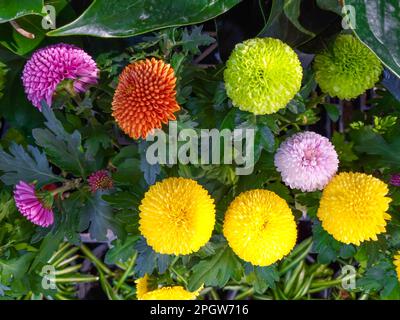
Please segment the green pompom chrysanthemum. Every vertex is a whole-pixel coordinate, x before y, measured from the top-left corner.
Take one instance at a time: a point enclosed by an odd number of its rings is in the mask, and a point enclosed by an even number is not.
[[[296,53],[286,44],[277,39],[269,38],[255,38],[236,45],[226,64],[226,69],[224,72],[224,77],[227,94],[232,101],[233,105],[244,111],[249,111],[257,115],[262,114],[270,114],[278,111],[279,109],[284,108],[300,89],[302,78],[302,68],[300,62]]]
[[[379,60],[372,51],[352,35],[341,35],[336,38],[332,47],[320,54],[316,55],[314,65],[315,74],[316,80],[322,91],[333,97],[337,96],[341,99],[350,99],[355,98],[374,86],[377,81],[378,81],[383,68]]]
[[[1,61],[0,64],[0,99],[3,95],[2,90],[4,89],[5,83],[5,76],[7,69],[6,71],[6,67]]]

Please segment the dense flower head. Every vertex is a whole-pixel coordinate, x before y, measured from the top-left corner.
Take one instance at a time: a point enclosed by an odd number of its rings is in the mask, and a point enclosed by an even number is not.
[[[51,107],[53,95],[58,85],[64,80],[69,79],[73,80],[73,87],[76,92],[85,92],[89,86],[97,83],[99,71],[94,60],[83,50],[75,46],[67,44],[62,43],[53,45],[37,50],[28,61],[24,68],[22,78],[23,84],[28,98],[34,106],[41,110],[41,101],[44,100]]]
[[[230,205],[226,213],[223,228],[223,233],[232,249],[240,258],[257,266],[267,266],[272,264],[281,259],[291,251],[295,245],[297,237],[297,229],[294,217],[286,201],[281,198],[272,191],[258,189],[245,192],[236,197]]]
[[[376,82],[378,81],[383,69],[379,60],[372,51],[352,35],[340,35],[335,40],[332,47],[327,49],[320,54],[316,55],[314,65],[316,80],[322,91],[333,97],[337,96],[341,99],[349,99],[356,98],[367,90],[373,88]]]
[[[136,281],[136,293],[138,300],[195,300],[198,295],[202,289],[202,287],[197,290],[193,292],[187,291],[181,286],[168,286],[152,290],[149,290],[148,285],[148,275],[146,274],[145,276],[137,280]]]
[[[399,250],[397,254],[394,258],[394,264],[396,268],[396,271],[399,282],[400,280],[400,252]]]
[[[386,231],[386,220],[392,219],[387,212],[391,199],[386,196],[388,192],[388,188],[386,184],[373,176],[362,173],[350,173],[344,172],[335,176],[328,184],[323,191],[317,215],[322,222],[322,227],[337,240],[347,244],[351,244],[360,245],[361,241],[372,240],[377,240],[377,235]]]
[[[299,90],[301,86],[302,76],[302,68],[300,62],[296,53],[286,44],[277,39],[269,38],[255,38],[236,45],[226,64],[226,68],[224,74],[225,85],[227,94],[232,101],[232,104],[242,110],[251,112],[255,114],[271,114],[286,106]]]
[[[124,69],[119,78],[119,82],[115,92],[112,104],[113,115],[117,123],[126,134],[135,139],[144,138],[155,129],[162,127],[162,123],[168,123],[169,120],[175,120],[174,112],[178,111],[180,108],[176,100],[176,79],[173,68],[161,60],[157,60],[153,58],[136,62],[129,65]]]
[[[47,199],[43,198],[39,198],[35,190],[35,186],[33,184],[29,184],[21,180],[15,187],[14,194],[14,198],[16,206],[19,212],[29,220],[33,223],[42,227],[47,227],[53,224],[54,220],[54,216],[53,212],[51,208],[51,204],[46,203]],[[49,194],[50,198],[52,196]]]
[[[91,174],[88,178],[88,183],[92,192],[96,192],[98,190],[105,190],[112,189],[113,187],[113,181],[111,177],[109,172],[106,170],[100,170]]]
[[[291,188],[299,189],[305,192],[310,192],[318,190],[322,190],[325,186],[335,174],[338,168],[338,156],[331,142],[325,137],[313,132],[306,131],[294,135],[285,140],[280,146],[275,155],[274,163],[277,169],[281,174],[283,182]]]
[[[182,178],[168,178],[150,187],[143,199],[139,208],[140,212],[139,229],[149,245],[157,252],[163,254],[168,254],[183,255],[198,251],[201,247],[207,243],[211,236],[215,222],[215,206],[213,200],[205,189],[194,180]]]
[[[400,174],[399,173],[391,175],[389,183],[394,186],[400,187]]]

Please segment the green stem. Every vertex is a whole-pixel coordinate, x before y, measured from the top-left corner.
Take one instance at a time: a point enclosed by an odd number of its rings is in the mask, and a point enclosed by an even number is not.
[[[331,287],[342,283],[343,279],[344,278],[340,278],[336,279],[328,281],[321,281],[315,282],[309,287],[313,288],[326,287]]]
[[[212,288],[210,292],[213,299],[214,300],[220,300],[220,298],[216,291],[213,289]]]
[[[86,282],[97,282],[99,279],[99,277],[91,276],[87,276],[83,277],[72,277],[64,278],[56,277],[54,281],[57,283],[67,283]]]
[[[121,277],[118,281],[115,287],[114,286],[114,291],[117,292],[121,286],[125,281],[131,272],[134,266],[136,260],[137,254],[136,252],[135,254],[131,259],[127,268]]]
[[[297,257],[292,261],[282,268],[279,272],[280,275],[282,275],[298,263],[306,257],[311,249],[312,245],[312,242],[307,240],[307,246],[305,250]]]
[[[102,262],[95,256],[93,254],[83,243],[80,248],[81,248],[82,251],[93,264],[105,273],[109,275],[114,275],[114,273]]]
[[[63,193],[72,189],[75,189],[79,187],[81,179],[76,179],[72,180],[69,180],[62,186],[56,189],[51,191],[51,194],[54,196],[58,194],[63,194]]]
[[[175,273],[178,279],[187,285],[187,280],[181,275],[172,267],[170,265],[170,270]]]
[[[254,292],[254,288],[251,288],[237,295],[234,299],[237,300],[242,300],[242,299],[247,297],[253,294]]]
[[[83,266],[80,264],[76,265],[73,266],[69,267],[68,267],[64,269],[56,271],[54,274],[57,275],[61,275],[71,273],[76,271],[80,269]]]

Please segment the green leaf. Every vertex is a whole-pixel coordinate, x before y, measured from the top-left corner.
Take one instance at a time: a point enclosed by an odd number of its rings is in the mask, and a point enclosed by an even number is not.
[[[390,143],[385,140],[382,136],[374,132],[371,128],[363,127],[362,129],[356,130],[352,132],[351,136],[355,144],[355,151],[362,152],[371,155],[379,156],[381,162],[385,164],[394,168],[400,167],[400,140],[398,139]]]
[[[329,234],[324,230],[319,222],[314,222],[313,229],[313,251],[318,253],[318,262],[324,264],[328,264],[335,261],[340,257],[346,259],[352,257],[356,252],[356,248],[352,245],[347,245],[340,242],[336,240]]]
[[[14,143],[10,146],[8,153],[0,149],[0,169],[3,173],[0,179],[7,185],[14,185],[22,180],[31,183],[37,180],[39,187],[52,182],[63,181],[63,179],[54,174],[51,169],[44,153],[41,153],[37,148],[30,146],[27,147],[27,151],[21,146]]]
[[[284,0],[284,10],[285,14],[290,21],[295,25],[297,29],[304,33],[314,37],[315,35],[313,32],[309,31],[302,26],[299,21],[300,11],[301,0]]]
[[[140,170],[143,172],[145,181],[149,185],[153,185],[161,171],[161,169],[160,164],[156,163],[157,164],[149,164],[149,163],[146,158],[146,150],[150,143],[146,141],[142,141],[140,145],[139,144],[140,152]]]
[[[45,122],[47,129],[43,129],[39,128],[32,131],[32,134],[35,139],[36,144],[44,148],[46,153],[52,162],[61,168],[78,176],[85,177],[85,168],[86,162],[84,158],[84,153],[81,144],[81,134],[76,130],[71,134],[67,133],[59,120],[55,116],[53,110],[43,103],[42,108],[42,112],[47,121]]]
[[[128,236],[124,241],[120,239],[116,239],[111,243],[112,247],[107,252],[105,256],[105,263],[110,264],[114,264],[117,262],[124,262],[134,255],[135,251],[135,244],[139,238],[139,236],[135,235],[133,236]]]
[[[243,267],[240,261],[227,244],[223,244],[211,258],[201,261],[192,268],[192,275],[189,280],[188,289],[191,291],[197,290],[201,285],[223,287],[232,278],[239,279],[243,272]]]
[[[380,261],[375,265],[368,268],[362,278],[357,281],[357,285],[364,290],[369,290],[379,292],[382,299],[393,299],[397,300],[400,299],[400,285],[392,262],[383,257],[381,257]]]
[[[26,136],[30,136],[32,129],[38,127],[42,121],[42,114],[27,100],[21,81],[22,69],[26,61],[8,52],[0,47],[0,58],[6,64],[8,71],[5,80],[5,86],[3,92],[8,92],[13,94],[5,94],[0,100],[0,113],[7,121],[11,127],[18,129],[23,132]],[[0,39],[2,35],[2,31],[0,30]],[[0,24],[0,29],[3,27]]]
[[[400,2],[397,0],[388,0],[384,1],[376,0],[344,0],[344,5],[350,5],[354,7],[355,18],[354,25],[351,22],[350,24],[358,38],[375,53],[386,66],[389,69],[400,78]],[[346,15],[350,18],[352,16]]]
[[[26,15],[19,18],[16,21],[21,28],[29,33],[33,34],[34,38],[28,38],[22,35],[13,28],[10,23],[0,24],[0,44],[16,54],[21,56],[25,56],[41,44],[48,44],[56,42],[52,39],[46,38],[46,34],[47,30],[42,27],[42,24],[44,13],[41,15]],[[55,0],[51,1],[46,1],[47,4],[54,6],[56,14],[56,23],[60,24],[71,21],[76,16],[68,0]],[[36,2],[37,0],[21,0],[10,1],[4,0],[4,1],[16,3],[25,2]],[[43,9],[41,4],[39,13]]]
[[[333,104],[327,104],[329,103],[323,104],[323,105],[329,117],[333,122],[337,122],[339,119],[340,115],[340,111],[337,105]]]
[[[246,263],[245,268],[246,276],[246,280],[253,286],[256,293],[262,294],[269,288],[275,289],[275,284],[279,279],[279,273],[276,268],[276,266],[272,266],[264,267],[254,266],[249,263]]]
[[[89,228],[89,232],[92,239],[99,241],[104,241],[108,240],[107,235],[108,230],[111,230],[116,236],[121,235],[122,228],[117,220],[114,217],[113,211],[109,204],[102,199],[102,195],[106,192],[98,191],[93,195],[89,196],[86,200],[86,205],[82,209],[81,215],[83,216],[81,222],[81,229]]]
[[[138,252],[138,254],[134,270],[138,277],[142,277],[146,274],[151,275],[155,269],[161,274],[165,272],[172,261],[172,255],[162,254],[157,253],[149,246],[148,246],[146,241],[142,236],[136,243],[135,248]]]
[[[59,205],[56,206],[55,211],[59,208],[60,214],[56,215],[55,227],[59,233],[63,235],[69,242],[78,245],[81,243],[80,233],[84,231],[84,227],[81,224],[81,219],[85,217],[81,215],[83,205],[79,196],[79,193],[72,193],[68,198],[61,201]]]
[[[35,270],[38,266],[42,266],[48,263],[49,260],[53,254],[58,248],[60,244],[63,239],[63,234],[59,232],[55,232],[57,233],[48,233],[47,235],[42,242],[38,251],[38,253],[35,258],[30,268],[30,271]]]
[[[182,36],[182,48],[187,51],[193,54],[197,54],[201,52],[200,51],[199,46],[206,46],[211,44],[211,43],[215,42],[215,39],[210,36],[206,33],[202,33],[202,26],[194,26],[191,30],[190,32],[188,28],[184,29]]]
[[[16,1],[4,0],[0,0],[0,23],[4,23],[18,18],[23,16],[28,15],[34,14],[41,15],[42,8],[44,4],[44,0],[20,0]]]
[[[12,279],[18,280],[25,276],[29,268],[31,262],[36,255],[33,253],[25,253],[18,257],[6,260],[0,258],[0,279],[3,283]]]
[[[101,37],[128,37],[167,27],[195,24],[211,19],[225,12],[241,1],[237,0],[217,0],[211,2],[207,0],[198,0],[194,1],[186,0],[162,1],[154,0],[141,1],[123,0],[94,0],[88,9],[79,17],[74,21],[62,27],[47,33],[51,36],[84,35],[89,35]]]
[[[340,1],[336,0],[316,0],[318,7],[319,7],[324,10],[331,11],[341,16],[342,8],[340,4]]]
[[[336,151],[338,154],[339,160],[341,163],[344,162],[351,162],[358,159],[357,155],[353,152],[353,148],[354,142],[347,142],[346,143],[344,134],[341,134],[335,131],[331,139]]]

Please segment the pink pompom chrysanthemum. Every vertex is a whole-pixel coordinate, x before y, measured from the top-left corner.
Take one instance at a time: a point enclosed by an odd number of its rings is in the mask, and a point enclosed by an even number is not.
[[[107,190],[113,188],[113,182],[111,177],[108,171],[106,170],[100,170],[91,174],[88,178],[88,183],[92,192],[96,192],[98,190]]]
[[[54,216],[53,212],[51,208],[51,201],[48,201],[48,199],[52,199],[51,193],[47,193],[49,197],[47,199],[43,198],[39,198],[35,191],[35,188],[33,184],[29,184],[21,180],[15,187],[14,194],[14,198],[16,206],[21,214],[25,216],[29,220],[33,223],[42,227],[47,227],[53,224],[54,220]]]
[[[287,139],[282,143],[277,152],[274,160],[276,168],[281,174],[283,182],[292,189],[299,189],[305,192],[310,192],[318,190],[322,190],[335,174],[338,168],[338,157],[334,147],[328,139],[314,132],[306,131],[307,132],[298,133]]]
[[[24,68],[22,78],[23,84],[28,98],[34,106],[41,110],[41,101],[44,100],[50,107],[52,103],[52,97],[59,83],[66,79],[74,80],[73,84],[75,92],[84,92],[89,86],[97,83],[99,71],[94,60],[84,51],[76,46],[60,43],[61,44],[51,45],[36,51],[28,61]]]

